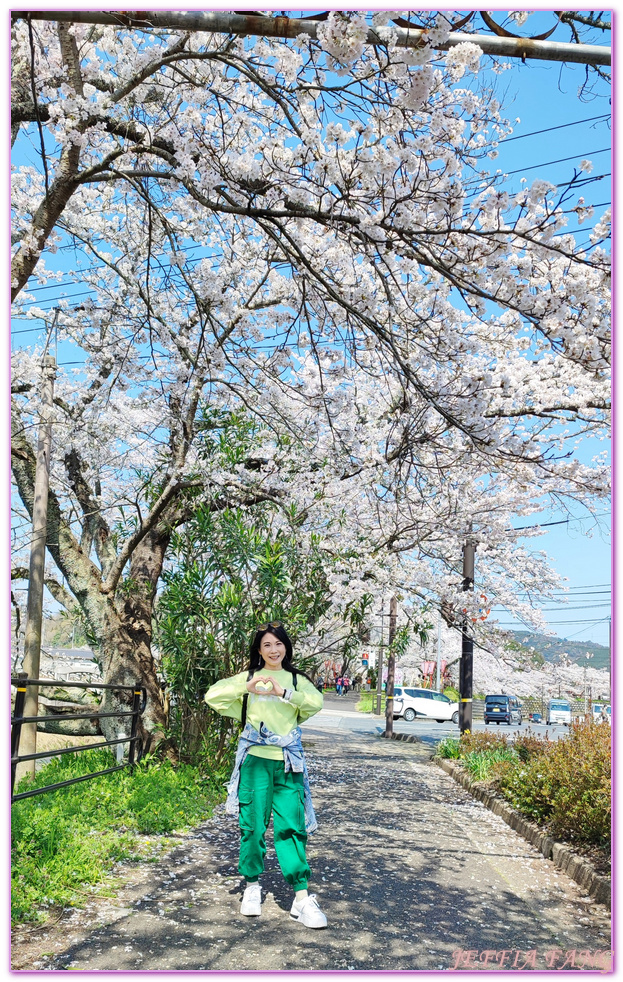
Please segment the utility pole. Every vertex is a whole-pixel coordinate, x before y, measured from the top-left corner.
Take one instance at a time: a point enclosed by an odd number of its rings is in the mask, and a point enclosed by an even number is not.
[[[611,672],[612,664],[612,620],[611,616],[608,617],[609,627],[609,684],[608,699],[611,704],[612,702]]]
[[[588,701],[587,678],[587,671],[588,663],[589,659],[593,657],[593,653],[586,653],[586,663],[584,666],[584,714],[586,718],[588,711],[589,705]]]
[[[53,405],[53,396],[56,362],[54,356],[46,355],[42,359],[41,420],[39,431],[36,463],[27,605],[27,614],[24,644],[23,670],[32,680],[39,677],[40,664],[47,519],[47,514],[52,426],[51,413]],[[25,754],[36,753],[37,723],[23,724],[20,741],[20,753]],[[27,686],[23,716],[38,716],[38,686]],[[28,774],[35,775],[35,760],[21,763],[18,768],[18,779]]]
[[[395,668],[395,652],[392,647],[393,642],[396,634],[397,614],[397,599],[394,594],[390,599],[389,630],[388,667],[388,671],[386,687],[386,722],[385,737],[391,737],[393,733],[393,712],[394,690]]]
[[[437,653],[436,676],[436,690],[439,691],[441,678],[440,673],[441,649],[441,637],[442,625],[441,610],[438,611],[437,630]]]
[[[462,621],[462,644],[460,665],[459,700],[459,724],[461,734],[472,731],[473,664],[473,640],[468,631],[468,618],[466,614]],[[473,540],[468,538],[463,547],[463,591],[473,591],[474,581],[475,551],[475,544]]]
[[[376,710],[375,714],[381,716],[382,686],[383,654],[384,620],[383,600],[381,603],[381,633],[379,647],[379,653],[377,661],[377,675],[376,698]]]

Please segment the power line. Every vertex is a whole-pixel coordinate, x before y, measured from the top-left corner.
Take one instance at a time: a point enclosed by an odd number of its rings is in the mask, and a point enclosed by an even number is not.
[[[578,586],[569,587],[568,590],[570,591],[575,590],[594,589],[603,587],[607,587],[609,591],[611,588],[611,583],[603,583],[601,584],[593,584]],[[568,592],[566,591],[555,591],[558,592]]]
[[[86,290],[57,297],[44,298],[40,303],[35,299],[29,302],[21,302],[20,309],[25,309],[39,306],[45,313],[54,310],[60,301],[90,296],[98,296],[98,286],[93,286]],[[491,182],[498,181],[508,176],[569,160],[577,159],[577,155],[556,161],[551,161],[518,169],[514,171],[487,175]],[[76,279],[61,281],[53,286],[30,287],[26,292],[30,293],[80,285],[80,281]],[[197,264],[207,257],[203,256],[195,259],[191,258],[184,262],[184,269],[190,271]],[[611,206],[611,200],[594,204],[589,202],[585,207],[594,209]],[[178,267],[178,263],[161,263],[158,268],[162,271]],[[582,228],[578,228],[572,234],[590,231],[595,226],[583,224]],[[80,273],[90,273],[104,267],[100,266],[93,266],[75,272]],[[38,329],[25,329],[18,331],[11,331],[11,335],[29,333]],[[570,229],[557,233],[557,237],[570,234]],[[188,247],[184,250],[187,254],[192,249],[203,247],[198,245]],[[14,315],[11,319],[17,321],[27,319]],[[605,172],[600,178],[612,176],[610,172]],[[508,191],[509,195],[517,195],[518,191]],[[593,154],[607,152],[607,150],[590,152]],[[588,248],[594,244],[588,242],[586,247]]]
[[[544,613],[560,612],[589,610],[603,607],[610,608],[611,604],[608,602],[600,603],[575,606],[568,606],[562,603],[555,607],[541,607],[535,608]]]
[[[577,160],[578,156],[583,159],[603,153],[612,152],[612,146],[601,150],[594,150],[586,153],[586,158],[584,154],[575,154],[568,157],[520,168],[513,171],[504,171],[504,175],[491,175],[494,177],[508,176],[543,167],[552,166],[556,164],[573,160]],[[601,176],[610,176],[610,173]]]
[[[525,134],[520,134],[506,138],[504,140],[502,145],[517,139],[524,139],[535,135],[539,135],[568,127],[611,118],[611,114],[609,113],[599,116],[593,117],[583,120],[579,120],[540,130]]]
[[[564,640],[570,640],[577,636],[578,634],[582,634],[587,629],[585,629],[574,633]],[[590,640],[586,643],[594,644],[598,644],[598,642],[595,642]],[[609,648],[610,646],[611,645],[606,645],[603,647]],[[600,623],[602,622],[598,621],[594,623]]]
[[[563,524],[569,524],[573,522],[588,520],[588,516],[583,517],[569,518],[562,520],[541,523],[537,523],[530,526],[512,527],[506,531],[514,531],[512,532],[542,528]],[[612,512],[607,512],[605,513],[601,513],[595,516],[589,516],[592,518],[597,518],[610,516]]]
[[[601,619],[592,620],[588,619],[564,621],[547,621],[548,625],[556,625],[563,626],[569,624],[591,624],[606,623],[609,618],[599,618]],[[508,626],[513,624],[513,622],[497,622],[502,626]],[[531,625],[524,628],[520,628],[520,630],[526,630],[533,631],[535,630]]]
[[[611,152],[612,148],[608,147],[600,150],[593,150],[582,153],[578,152],[572,156],[552,161],[548,161],[511,171],[486,175],[492,181],[526,171],[540,168],[575,159],[579,157],[583,159],[600,153]],[[560,126],[538,131],[528,134],[521,134],[504,140],[501,146],[512,140],[523,138],[582,123],[609,117],[605,116],[595,117],[587,120],[564,124]],[[30,288],[27,292],[31,293],[49,290],[53,290],[57,287],[77,285],[75,280],[64,280],[57,284],[45,285]],[[103,263],[98,265],[89,266],[78,272],[87,273],[107,268],[107,264]],[[205,247],[199,244],[186,246],[182,251],[186,253]],[[179,264],[175,263],[160,263],[160,269],[170,269]],[[96,292],[95,287],[85,293],[70,294],[70,297],[77,297]],[[199,262],[203,259],[210,258],[209,256],[203,256],[198,259],[190,259],[186,265]],[[609,202],[586,206],[595,208],[604,206],[611,203]],[[600,178],[611,176],[609,172],[600,176]],[[484,180],[481,176],[472,178],[474,180]],[[590,181],[596,181],[595,177]]]
[[[568,600],[573,602],[582,601],[584,597],[611,597],[610,591],[601,591],[596,593],[592,593],[572,595],[561,595],[563,599],[557,600],[553,597],[545,598],[541,602],[545,604],[549,603],[557,605],[557,608],[576,609],[567,606],[565,601]],[[610,601],[599,601],[595,603],[585,603],[582,605],[586,608],[594,606],[609,605]],[[494,603],[492,609],[506,609],[504,604],[500,603]],[[518,598],[524,598],[523,602],[528,602],[527,595],[519,593],[515,595]]]

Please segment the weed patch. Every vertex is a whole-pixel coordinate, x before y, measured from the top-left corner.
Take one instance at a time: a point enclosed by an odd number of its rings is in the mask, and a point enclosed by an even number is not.
[[[376,712],[376,706],[377,694],[375,690],[373,691],[360,692],[360,697],[355,707],[357,711],[364,712]],[[381,700],[381,714],[384,715],[386,702],[385,693],[382,693]]]
[[[196,767],[146,760],[139,763],[132,772],[125,770],[16,802],[12,805],[12,918],[14,923],[45,920],[47,908],[58,905],[80,906],[86,888],[98,885],[117,862],[126,860],[145,861],[153,855],[153,845],[140,836],[185,830],[209,818],[216,803],[224,798],[222,772],[203,778]],[[40,787],[113,766],[116,762],[109,751],[100,749],[55,759],[32,778],[20,781],[19,791]]]
[[[497,765],[502,762],[514,765],[518,759],[516,752],[510,747],[493,747],[469,752],[463,757],[463,762],[468,772],[473,779],[480,781],[485,781],[489,780]]]

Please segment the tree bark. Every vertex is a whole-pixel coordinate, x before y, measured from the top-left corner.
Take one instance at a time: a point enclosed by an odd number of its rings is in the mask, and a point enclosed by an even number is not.
[[[145,751],[161,740],[167,721],[163,690],[158,679],[151,649],[153,608],[157,587],[170,537],[170,529],[161,525],[150,531],[134,550],[131,560],[129,574],[122,586],[116,616],[101,643],[102,671],[107,684],[132,685],[139,683],[147,689],[147,702],[140,729]],[[113,690],[104,690],[102,709],[119,705],[120,698]],[[114,721],[105,728],[106,721],[102,719],[102,729],[111,731],[115,725]],[[131,693],[124,694],[123,703],[131,703]]]
[[[147,706],[138,732],[147,748],[161,739],[167,721],[162,690],[157,677],[151,649],[152,631],[151,622],[155,593],[172,527],[165,517],[136,546],[130,559],[128,576],[115,593],[103,593],[102,588],[102,572],[80,546],[62,512],[54,491],[50,489],[48,495],[47,548],[76,600],[96,641],[95,654],[106,684],[133,685],[139,683],[147,688]],[[14,406],[12,421],[12,469],[20,496],[30,516],[33,512],[35,456],[21,423],[18,407]],[[104,689],[101,711],[125,710],[131,707],[132,693]],[[110,718],[99,720],[99,730],[108,740],[130,731],[130,717],[121,720]]]

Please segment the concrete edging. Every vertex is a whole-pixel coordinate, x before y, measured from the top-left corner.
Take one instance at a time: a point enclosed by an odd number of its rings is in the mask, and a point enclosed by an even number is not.
[[[382,732],[377,735],[382,738],[397,740],[412,743],[420,743],[422,742],[420,738],[414,735],[401,733],[396,733],[392,732],[388,738],[387,734],[384,732]]]
[[[597,872],[587,860],[575,853],[571,847],[555,840],[510,805],[501,797],[473,781],[460,764],[453,760],[443,758],[435,760],[443,770],[490,810],[501,817],[511,828],[533,845],[548,859],[585,889],[590,896],[611,909],[611,880]]]

